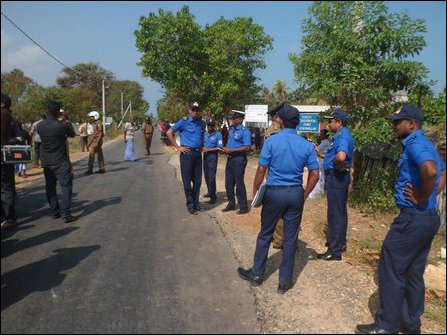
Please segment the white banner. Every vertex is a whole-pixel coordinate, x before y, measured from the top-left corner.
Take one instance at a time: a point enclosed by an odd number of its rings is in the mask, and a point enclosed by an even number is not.
[[[268,105],[245,105],[245,111],[246,113],[244,121],[246,122],[267,123],[268,121],[268,117],[267,113],[268,109]]]

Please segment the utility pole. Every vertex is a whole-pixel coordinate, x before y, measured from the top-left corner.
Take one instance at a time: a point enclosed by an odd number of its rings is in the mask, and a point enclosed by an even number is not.
[[[130,99],[130,118],[132,118],[132,103]]]
[[[103,121],[103,132],[105,136],[105,82],[103,78],[102,83],[102,103]]]
[[[121,117],[123,117],[123,112],[124,114],[123,107],[123,93],[121,90]]]

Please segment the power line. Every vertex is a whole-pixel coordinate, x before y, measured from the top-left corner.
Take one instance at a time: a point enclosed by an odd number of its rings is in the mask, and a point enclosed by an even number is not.
[[[60,64],[65,68],[75,73],[76,75],[76,71],[75,71],[60,61],[49,52],[46,50],[38,43],[32,38],[16,24],[5,14],[2,12],[1,11],[1,15],[5,17],[9,22],[21,32],[35,44],[48,55],[53,59]]]

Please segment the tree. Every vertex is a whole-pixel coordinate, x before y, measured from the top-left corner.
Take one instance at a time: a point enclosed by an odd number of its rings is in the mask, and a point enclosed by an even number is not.
[[[266,67],[262,56],[271,48],[272,38],[264,33],[263,27],[254,23],[251,18],[237,18],[230,20],[221,18],[215,23],[206,25],[202,30],[195,21],[195,17],[189,11],[189,6],[184,6],[178,13],[166,12],[159,8],[158,15],[150,13],[148,17],[141,17],[140,22],[140,30],[135,31],[137,49],[143,54],[138,64],[143,68],[143,75],[150,77],[161,84],[168,93],[169,97],[179,99],[184,106],[193,101],[199,101],[216,119],[222,119],[230,108],[241,108],[246,102],[254,97],[259,90],[254,73],[256,69]]]
[[[10,72],[2,72],[1,77],[1,82],[2,92],[10,96],[13,104],[17,104],[19,101],[23,101],[23,97],[25,96],[27,91],[36,84],[32,79],[26,76],[23,71],[18,69],[15,69]]]
[[[312,95],[325,99],[332,105],[339,105],[348,112],[354,127],[365,126],[371,119],[385,115],[393,92],[411,87],[414,83],[427,75],[427,69],[419,62],[409,59],[418,54],[426,44],[422,34],[427,31],[423,20],[412,20],[407,13],[399,14],[388,14],[386,5],[379,1],[342,1],[314,2],[309,9],[311,17],[303,23],[304,35],[302,39],[303,51],[298,55],[292,53],[289,57],[294,66],[295,79],[307,89],[312,90]]]

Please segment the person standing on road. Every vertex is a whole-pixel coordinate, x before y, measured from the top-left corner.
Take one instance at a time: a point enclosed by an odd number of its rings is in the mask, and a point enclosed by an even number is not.
[[[1,229],[11,228],[17,226],[15,207],[16,192],[15,187],[14,164],[2,164],[0,169],[1,171]],[[1,146],[10,145],[12,141],[16,141],[16,134],[12,115],[10,110],[12,102],[10,96],[1,93]]]
[[[236,209],[235,204],[235,198],[234,189],[236,184],[236,191],[239,208],[236,214],[244,214],[249,212],[247,200],[246,189],[244,179],[245,171],[247,164],[247,153],[250,152],[251,140],[251,133],[242,123],[245,116],[245,112],[237,111],[233,110],[231,116],[232,124],[233,126],[229,133],[227,147],[223,148],[223,151],[228,155],[225,172],[225,185],[228,202],[227,206],[221,212],[228,212]]]
[[[222,137],[220,133],[215,130],[215,121],[212,119],[208,119],[206,123],[207,125],[207,132],[205,133],[203,153],[204,153],[203,160],[203,166],[204,174],[208,192],[204,197],[210,198],[209,204],[215,204],[217,200],[216,185],[216,176],[218,161],[218,151],[222,149]]]
[[[103,126],[100,120],[100,114],[96,111],[92,111],[87,115],[92,118],[93,126],[93,136],[88,146],[90,149],[88,164],[88,170],[84,173],[88,175],[93,173],[93,168],[95,156],[95,153],[97,153],[98,159],[98,169],[97,173],[105,173],[105,169],[104,158],[102,149],[103,137],[104,137]]]
[[[147,116],[144,121],[142,127],[142,131],[144,138],[144,145],[147,157],[149,154],[150,156],[150,150],[154,128],[152,124],[149,116]]]
[[[88,151],[89,150],[88,143],[88,124],[85,122],[79,121],[80,126],[79,129],[80,137],[80,141],[82,152]]]
[[[198,102],[194,102],[189,107],[189,116],[185,116],[179,120],[168,130],[166,134],[170,142],[180,153],[180,164],[182,179],[186,200],[186,205],[189,213],[196,216],[201,209],[199,203],[199,199],[202,176],[202,156],[201,152],[203,147],[203,140],[205,129],[204,121],[200,117],[200,111]],[[175,140],[174,133],[180,131],[180,147]]]
[[[135,161],[136,157],[134,147],[134,135],[135,133],[134,122],[133,118],[130,118],[129,122],[126,123],[124,127],[124,143],[126,143],[126,148],[124,158],[125,161]]]
[[[281,215],[284,221],[284,245],[279,273],[279,283],[277,292],[284,295],[293,285],[293,275],[298,236],[298,232],[301,222],[304,203],[310,193],[318,181],[318,171],[319,167],[314,149],[311,143],[298,136],[295,129],[299,122],[299,110],[291,105],[284,105],[278,112],[277,120],[281,129],[279,134],[269,137],[265,142],[259,159],[259,163],[253,184],[253,198],[260,187],[268,168],[267,185],[263,200],[263,206],[261,214],[261,230],[257,238],[256,248],[252,268],[248,270],[239,267],[237,271],[240,277],[256,285],[262,284],[270,245],[275,227]],[[303,189],[303,174],[305,165],[309,171],[306,189]]]
[[[324,194],[325,188],[324,164],[324,158],[327,151],[330,145],[330,142],[328,138],[328,131],[329,130],[325,129],[320,132],[318,139],[318,145],[314,145],[318,153],[317,155],[320,168],[319,176],[320,176],[319,180],[316,186],[312,192],[309,196],[309,198],[316,198],[323,194]]]
[[[273,135],[278,134],[281,130],[278,120],[277,112],[284,107],[285,103],[280,103],[266,113],[271,116],[272,122],[265,134],[264,143],[267,138]],[[284,240],[284,229],[283,220],[281,216],[276,224],[273,236],[273,243],[272,245],[274,249],[282,249]]]
[[[338,261],[342,259],[342,252],[346,250],[346,240],[348,220],[347,206],[348,192],[350,181],[350,169],[354,151],[354,140],[350,132],[346,127],[347,118],[343,110],[336,108],[330,116],[324,116],[329,120],[328,129],[335,133],[331,140],[331,144],[326,152],[324,160],[325,180],[327,188],[328,220],[329,239],[328,244],[328,249],[325,253],[317,254],[317,258],[328,261],[334,260]],[[315,148],[317,155],[321,155],[318,148]]]
[[[30,135],[31,136],[33,140],[34,150],[34,167],[38,167],[41,160],[41,139],[37,131],[37,125],[46,118],[46,115],[42,115],[41,118],[32,124]]]
[[[425,135],[421,128],[423,120],[423,112],[419,107],[411,105],[404,105],[395,114],[388,116],[392,123],[396,137],[402,141],[403,152],[399,164],[399,174],[395,184],[394,198],[400,213],[395,219],[382,245],[381,255],[379,263],[379,280],[380,306],[376,314],[375,323],[367,325],[358,325],[355,333],[364,334],[391,334],[401,332],[405,334],[421,334],[421,317],[424,311],[425,289],[423,277],[428,254],[433,240],[440,226],[440,218],[436,208],[437,195],[444,189],[446,176],[444,161],[440,158],[436,148]]]
[[[47,104],[47,109],[48,117],[37,125],[37,131],[39,132],[42,142],[42,165],[44,169],[44,173],[46,185],[46,193],[52,216],[55,220],[62,216],[66,224],[74,221],[78,218],[71,215],[71,204],[73,180],[72,169],[68,153],[67,144],[67,137],[74,138],[76,134],[71,123],[67,120],[67,115],[60,113],[61,109],[60,103],[50,100]],[[62,193],[62,206],[59,205],[56,189],[56,182],[59,182]]]

